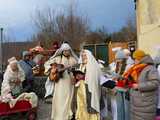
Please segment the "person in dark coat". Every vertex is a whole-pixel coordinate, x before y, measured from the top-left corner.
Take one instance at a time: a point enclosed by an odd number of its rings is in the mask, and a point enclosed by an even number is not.
[[[30,57],[31,55],[29,51],[24,51],[22,57],[23,55],[23,59],[19,61],[19,63],[22,69],[24,70],[25,74],[26,78],[25,76],[25,81],[23,83],[23,88],[25,92],[32,92],[33,90],[32,91],[33,87],[33,78],[34,80],[33,69],[32,68],[36,65],[32,60],[31,62]]]

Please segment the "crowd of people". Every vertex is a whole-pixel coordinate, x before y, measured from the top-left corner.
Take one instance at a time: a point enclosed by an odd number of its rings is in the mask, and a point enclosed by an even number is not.
[[[48,77],[45,86],[46,90],[45,99],[49,97],[52,98],[52,109],[51,120],[104,120],[108,119],[117,120],[153,120],[160,115],[160,89],[159,85],[160,79],[160,51],[158,51],[158,55],[154,58],[153,58],[148,54],[141,50],[137,50],[132,54],[128,49],[116,48],[112,50],[115,52],[115,59],[105,70],[103,64],[105,62],[96,59],[92,53],[88,50],[84,49],[80,51],[79,58],[77,55],[72,49],[68,43],[63,43],[47,61],[45,62],[44,67],[45,69],[44,74]],[[24,96],[30,96],[31,102],[34,106],[37,105],[35,101],[39,101],[36,95],[32,90],[33,86],[34,75],[33,68],[37,66],[38,60],[31,59],[31,53],[28,51],[23,51],[23,60],[17,61],[15,57],[8,60],[9,64],[4,75],[1,90],[1,95],[0,100],[6,102],[10,102],[12,99],[17,98],[23,94],[23,99],[29,98]],[[43,57],[39,53],[38,58]]]
[[[86,50],[82,50],[78,61],[77,58],[70,46],[67,44],[62,44],[62,46],[57,50],[56,54],[47,61],[45,65],[46,72],[49,76],[49,71],[53,63],[62,64],[67,67],[67,66],[71,66],[77,62],[79,65],[76,72],[77,73],[75,76],[75,71],[69,72],[67,70],[63,73],[63,77],[56,82],[51,81],[53,92],[50,94],[53,94],[52,113],[52,119],[55,120],[71,119],[74,114],[76,120],[99,120],[104,118],[111,113],[111,119],[116,120],[153,120],[158,113],[159,109],[157,109],[158,101],[158,97],[159,79],[160,79],[157,67],[159,67],[153,59],[147,54],[141,50],[136,50],[131,57],[131,52],[127,49],[114,49],[115,53],[115,61],[109,65],[110,71],[110,75],[102,71],[102,67],[99,63],[94,57],[90,51]],[[111,91],[104,96],[103,91],[104,93],[103,87],[107,89],[104,90]],[[110,101],[110,111],[108,104]],[[109,97],[109,100],[104,98]],[[74,110],[73,107],[73,102],[74,104]]]

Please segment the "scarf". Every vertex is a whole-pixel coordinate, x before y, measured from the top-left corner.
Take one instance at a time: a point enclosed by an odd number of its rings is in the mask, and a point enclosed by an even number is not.
[[[119,80],[117,83],[117,86],[122,87],[126,87],[126,86],[130,88],[131,88],[134,83],[138,83],[138,78],[143,69],[149,65],[146,64],[136,64],[133,66],[127,71],[122,75],[123,80]]]

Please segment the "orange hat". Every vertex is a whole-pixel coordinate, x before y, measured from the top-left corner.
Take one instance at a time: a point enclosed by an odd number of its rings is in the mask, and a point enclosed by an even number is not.
[[[143,50],[136,50],[133,54],[133,58],[139,60],[140,60],[147,55],[146,54]]]

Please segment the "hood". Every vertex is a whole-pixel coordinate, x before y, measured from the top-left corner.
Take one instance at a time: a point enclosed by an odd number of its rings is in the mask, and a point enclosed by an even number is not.
[[[156,64],[160,64],[160,56],[158,56],[154,58],[155,65]]]
[[[140,63],[147,64],[154,64],[154,62],[152,58],[150,58],[152,57],[148,55],[146,56],[145,57],[141,59]]]

